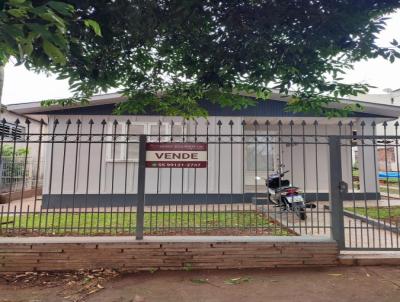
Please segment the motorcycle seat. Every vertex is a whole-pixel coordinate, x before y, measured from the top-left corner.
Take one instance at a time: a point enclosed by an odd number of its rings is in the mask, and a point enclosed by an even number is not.
[[[279,193],[280,192],[284,191],[288,189],[294,189],[298,190],[300,188],[293,186],[284,186],[286,187],[282,187],[275,189],[275,192]]]

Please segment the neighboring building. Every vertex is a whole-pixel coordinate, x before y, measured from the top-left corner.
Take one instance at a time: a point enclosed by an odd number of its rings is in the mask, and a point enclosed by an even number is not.
[[[400,118],[387,121],[386,125],[377,124],[375,134],[381,136],[381,138],[376,140],[378,157],[378,171],[398,171],[400,166],[398,159],[400,156],[400,140],[396,139],[395,137],[400,135]],[[400,108],[400,89],[390,90],[392,89],[387,89],[385,94],[369,94],[358,97],[362,102],[388,105]]]
[[[9,191],[18,192],[22,190],[22,184],[25,190],[29,190],[36,186],[36,180],[38,176],[38,186],[41,186],[42,171],[37,174],[37,168],[44,161],[45,155],[45,149],[39,153],[38,144],[26,144],[25,137],[28,132],[33,133],[38,133],[42,127],[42,133],[47,133],[47,122],[41,123],[38,116],[30,116],[13,112],[3,105],[0,115],[0,194]],[[25,123],[28,118],[30,122],[29,126]],[[25,171],[25,181],[23,181]]]
[[[174,169],[172,178],[169,169],[147,169],[146,180],[146,192],[150,201],[153,195],[169,197],[171,193],[176,195],[185,194],[185,203],[200,196],[211,196],[220,195],[221,200],[241,201],[244,193],[252,195],[256,192],[263,193],[265,189],[263,180],[256,181],[255,176],[267,176],[282,162],[291,173],[292,183],[307,192],[309,198],[314,198],[317,191],[319,199],[327,199],[329,190],[329,154],[327,144],[315,144],[313,139],[309,144],[301,144],[301,135],[317,135],[321,140],[328,135],[353,135],[353,131],[361,130],[361,121],[366,121],[363,130],[366,135],[373,134],[372,122],[379,123],[396,119],[400,114],[400,108],[396,106],[363,102],[363,112],[354,112],[345,118],[329,118],[307,114],[292,113],[285,110],[287,100],[277,95],[272,95],[270,100],[258,102],[256,106],[236,111],[209,103],[204,104],[209,113],[208,127],[205,119],[184,121],[179,117],[166,117],[153,113],[146,115],[124,115],[116,116],[112,114],[114,105],[124,100],[119,94],[107,94],[93,97],[87,105],[64,108],[59,106],[41,107],[39,102],[9,105],[9,109],[19,114],[23,114],[47,116],[49,129],[54,129],[54,120],[59,121],[56,132],[61,138],[66,129],[68,120],[73,121],[67,132],[74,134],[77,130],[76,119],[81,121],[81,133],[88,133],[90,119],[94,122],[92,132],[97,135],[102,134],[102,121],[106,120],[105,133],[112,134],[115,128],[118,135],[127,132],[126,120],[130,119],[130,134],[173,134],[178,141],[180,135],[206,134],[207,130],[210,136],[233,134],[238,135],[256,135],[261,139],[259,144],[210,144],[208,154],[209,169]],[[111,200],[116,203],[120,203],[125,193],[135,195],[137,186],[137,173],[138,149],[136,143],[127,151],[124,144],[117,144],[114,153],[110,143],[102,149],[101,144],[93,144],[89,155],[87,143],[77,147],[70,143],[64,154],[63,144],[47,144],[47,154],[44,183],[44,200],[58,203],[62,194],[63,202],[74,200],[75,204],[82,202],[95,202],[99,200]],[[361,192],[366,192],[373,200],[376,195],[376,171],[372,163],[376,155],[373,147],[358,148],[358,158],[363,158],[368,164],[360,167],[360,188]],[[353,151],[351,146],[342,146],[342,154],[343,180],[352,184]],[[289,142],[290,135],[296,136],[297,141]],[[254,120],[258,120],[257,133],[253,124]],[[286,139],[279,145],[280,134]],[[270,123],[267,134],[266,121]],[[344,100],[346,104],[356,101]],[[118,125],[114,126],[113,121],[118,120]],[[342,126],[338,126],[338,121],[342,121]],[[126,164],[129,172],[126,177]],[[171,127],[171,119],[175,123]],[[257,153],[257,168],[255,158]]]

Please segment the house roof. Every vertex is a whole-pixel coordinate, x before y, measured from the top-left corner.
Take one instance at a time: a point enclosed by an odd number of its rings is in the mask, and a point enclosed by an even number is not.
[[[33,115],[27,115],[23,113],[20,113],[9,110],[8,106],[2,105],[1,104],[0,108],[2,115],[0,115],[0,122],[1,124],[1,119],[5,116],[12,116],[16,119],[19,119],[21,123],[22,122],[26,119],[28,119],[31,121],[39,123],[41,122],[37,115],[31,116]],[[14,121],[15,120],[11,121],[14,122]]]
[[[109,94],[95,95],[90,99],[88,104],[84,105],[73,105],[66,107],[59,105],[54,105],[46,107],[41,106],[41,102],[32,102],[7,105],[7,109],[19,114],[72,115],[108,115],[112,114],[115,105],[126,99],[120,93],[111,93]],[[277,116],[288,117],[292,116],[296,117],[315,117],[319,115],[308,113],[296,113],[288,112],[284,109],[288,101],[288,97],[283,97],[278,94],[272,94],[269,100],[259,102],[254,106],[250,106],[241,110],[233,110],[227,107],[223,108],[215,104],[209,103],[204,103],[204,106],[207,110],[210,116]],[[360,104],[364,108],[360,111],[354,111],[350,116],[357,117],[365,117],[396,118],[400,117],[400,106],[390,105],[351,99],[343,99],[341,104],[335,104],[331,105],[332,109],[348,104]],[[150,112],[145,115],[159,115],[159,113]],[[246,96],[252,97],[250,94]]]

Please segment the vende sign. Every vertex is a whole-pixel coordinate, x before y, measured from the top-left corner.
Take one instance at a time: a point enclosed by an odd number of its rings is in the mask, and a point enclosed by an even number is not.
[[[176,143],[146,143],[146,167],[161,168],[203,168],[207,167],[207,143]]]

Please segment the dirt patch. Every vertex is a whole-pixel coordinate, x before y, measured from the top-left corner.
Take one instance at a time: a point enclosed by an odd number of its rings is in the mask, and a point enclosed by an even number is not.
[[[59,285],[53,282],[50,288],[48,283],[32,282],[33,286],[25,286],[22,278],[14,284],[9,282],[0,284],[0,302],[67,302],[74,301],[97,302],[170,302],[182,301],[199,302],[233,302],[240,301],[263,302],[268,301],[293,302],[338,302],[395,302],[399,301],[400,287],[400,267],[334,267],[332,268],[300,269],[232,270],[210,271],[172,271],[164,272],[128,274],[110,278],[100,283],[104,288],[90,295],[82,296],[76,299],[69,293],[79,292],[80,288],[84,288],[88,283],[84,283],[85,277],[80,276],[76,277],[75,284],[69,292],[64,291],[70,286],[66,283],[72,278],[58,275],[43,276],[46,282],[51,282],[52,277],[58,278]]]
[[[57,296],[61,299],[74,302],[83,301],[89,296],[98,292],[104,289],[104,284],[120,275],[116,271],[104,269],[87,271],[83,270],[75,272],[63,273],[46,273],[28,272],[21,274],[0,274],[0,288],[7,288],[17,291],[23,290],[28,291],[33,288],[50,289],[57,289]],[[0,302],[8,301],[0,298]]]
[[[386,218],[382,219],[385,223],[395,225],[399,225],[400,223],[400,216],[393,216],[389,218]]]

